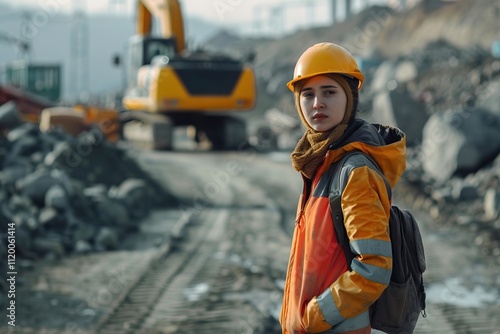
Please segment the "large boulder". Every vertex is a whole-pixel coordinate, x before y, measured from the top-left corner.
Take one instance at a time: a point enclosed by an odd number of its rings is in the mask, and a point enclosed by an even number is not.
[[[476,171],[486,164],[492,161],[500,152],[500,116],[494,114],[483,108],[457,108],[435,113],[430,117],[423,130],[422,158],[424,172],[438,182],[444,182],[456,174],[465,174]]]
[[[12,129],[22,124],[23,122],[20,114],[15,102],[14,101],[10,101],[0,106],[0,129]]]
[[[388,90],[388,83],[395,80],[396,75],[396,71],[397,65],[392,61],[387,60],[381,63],[377,68],[371,81],[372,82],[368,82],[368,90],[374,93]]]
[[[407,142],[410,146],[422,142],[422,130],[428,118],[428,114],[425,105],[414,98],[408,88],[408,85],[419,76],[424,66],[408,59],[403,59],[399,60],[388,60],[381,63],[377,68],[371,80],[367,83],[368,99],[372,101],[368,113],[363,113],[360,116],[373,123],[379,123],[400,128],[407,136]],[[363,111],[362,105],[359,111]],[[364,95],[362,100],[367,98]]]
[[[478,99],[478,105],[487,109],[500,116],[500,82],[494,81],[485,86],[484,90],[479,94]]]
[[[427,121],[428,117],[425,106],[411,97],[405,89],[401,88],[380,92],[374,96],[372,110],[373,115],[372,117],[382,124],[397,127],[407,134],[407,143],[410,145],[422,142],[422,130]]]

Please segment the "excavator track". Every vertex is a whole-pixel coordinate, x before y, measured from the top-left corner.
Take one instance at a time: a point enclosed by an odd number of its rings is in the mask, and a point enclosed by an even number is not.
[[[123,125],[122,128],[122,137],[136,147],[157,150],[170,150],[173,146],[173,125],[169,118],[163,115],[136,111],[132,112],[122,112],[120,115],[120,119]]]
[[[175,127],[184,126],[191,126],[196,129],[195,136],[191,139],[196,146],[208,148],[214,151],[233,150],[237,150],[247,145],[248,140],[245,122],[241,119],[227,115],[205,115],[202,113],[187,113],[185,114],[177,113],[169,115],[134,111],[121,112],[120,118],[123,125],[122,130],[122,138],[136,147],[154,150],[173,150],[177,146],[175,132]]]

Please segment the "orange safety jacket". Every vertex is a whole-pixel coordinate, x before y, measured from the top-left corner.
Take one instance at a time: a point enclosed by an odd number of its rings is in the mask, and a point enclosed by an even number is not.
[[[392,269],[392,255],[388,225],[391,202],[383,179],[377,171],[365,166],[355,168],[350,174],[341,199],[344,222],[350,242],[350,247],[357,256],[352,260],[350,272],[342,248],[338,243],[330,210],[329,195],[330,182],[327,173],[332,163],[336,162],[346,153],[353,150],[359,150],[368,154],[376,161],[393,188],[406,168],[406,137],[399,129],[373,125],[357,118],[348,128],[336,147],[327,151],[324,162],[318,169],[312,181],[304,179],[304,189],[299,200],[297,214],[288,267],[280,319],[283,333],[340,333],[365,327],[369,325],[368,307],[378,298],[389,283]]]

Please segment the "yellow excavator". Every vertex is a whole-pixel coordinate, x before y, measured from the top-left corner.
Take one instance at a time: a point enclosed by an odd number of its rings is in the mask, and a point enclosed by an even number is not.
[[[212,150],[236,149],[247,139],[245,122],[233,113],[250,109],[254,108],[256,96],[255,77],[252,67],[241,60],[211,52],[186,50],[183,20],[180,3],[176,0],[138,0],[136,33],[130,40],[126,62],[127,86],[122,102],[123,110],[121,117],[123,121],[122,135],[127,140],[143,144],[153,149],[173,149],[174,132],[175,126],[185,126],[195,130],[193,136],[198,142],[208,141]]]

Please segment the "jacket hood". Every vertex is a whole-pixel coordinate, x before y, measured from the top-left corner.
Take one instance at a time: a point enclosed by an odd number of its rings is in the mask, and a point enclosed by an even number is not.
[[[361,119],[355,119],[349,126],[342,137],[335,143],[330,148],[326,155],[324,164],[320,169],[320,173],[327,170],[331,164],[339,160],[345,153],[356,150],[362,151],[370,156],[375,160],[392,187],[395,186],[406,168],[406,136],[400,129],[388,126],[373,124]]]

